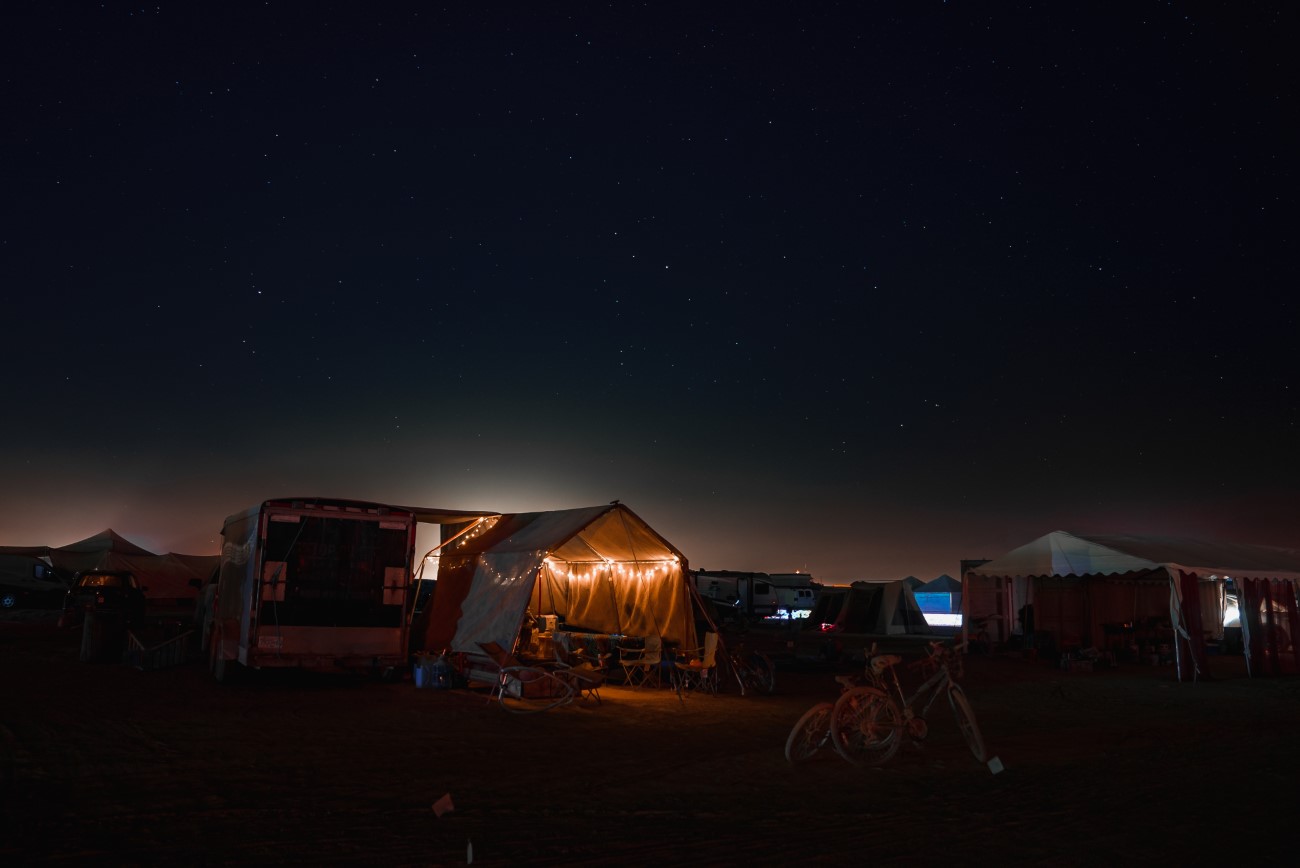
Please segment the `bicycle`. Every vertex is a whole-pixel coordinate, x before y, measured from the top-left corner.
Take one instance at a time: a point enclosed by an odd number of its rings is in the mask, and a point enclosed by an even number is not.
[[[909,695],[904,694],[896,668],[902,657],[892,654],[870,655],[866,672],[873,685],[852,688],[843,692],[832,709],[830,721],[830,742],[845,759],[855,764],[879,766],[894,756],[905,738],[918,745],[928,734],[927,714],[940,694],[946,695],[960,730],[976,760],[982,763],[988,758],[984,740],[966,695],[954,679],[961,674],[961,654],[965,644],[949,649],[938,641],[929,643],[929,654],[915,665],[935,671]]]
[[[795,765],[805,761],[832,744],[831,716],[835,706],[834,702],[820,702],[808,709],[795,724],[787,738],[785,749],[785,755],[788,762]],[[865,686],[861,677],[850,675],[836,676],[835,681],[841,685],[841,694],[857,689],[876,690],[877,688]]]
[[[737,646],[734,652],[728,654],[728,661],[740,688],[742,697],[748,692],[771,694],[775,689],[775,671],[772,661],[766,654],[756,651],[747,651],[743,644]]]

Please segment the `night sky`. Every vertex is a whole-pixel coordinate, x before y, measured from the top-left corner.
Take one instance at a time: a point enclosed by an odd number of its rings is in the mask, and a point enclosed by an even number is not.
[[[3,308],[0,545],[65,544],[110,526],[155,551],[216,552],[223,517],[269,497],[321,495],[450,508],[531,511],[623,501],[702,568],[810,572],[823,581],[957,574],[961,558],[993,557],[1053,529],[1172,534],[1300,546],[1296,197],[1297,14],[1292,4],[658,3],[641,4],[15,3],[0,10],[4,187],[0,250]]]

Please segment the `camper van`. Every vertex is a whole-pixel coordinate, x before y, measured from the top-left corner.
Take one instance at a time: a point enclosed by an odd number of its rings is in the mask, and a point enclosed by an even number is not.
[[[822,586],[815,582],[812,576],[806,573],[774,573],[769,576],[777,598],[777,616],[786,619],[798,619],[807,618],[813,609],[816,601],[816,590]]]
[[[748,573],[729,571],[709,571],[701,570],[694,573],[695,583],[702,598],[715,601],[722,610],[732,609],[741,617],[765,618],[775,614],[778,607],[777,592],[766,573]]]
[[[406,509],[358,501],[303,499],[270,500],[225,519],[219,575],[205,626],[211,671],[218,681],[227,679],[239,665],[253,669],[290,667],[323,671],[368,671],[383,675],[396,671],[407,663],[407,631],[405,609],[411,589],[410,565],[414,556],[416,516]]]

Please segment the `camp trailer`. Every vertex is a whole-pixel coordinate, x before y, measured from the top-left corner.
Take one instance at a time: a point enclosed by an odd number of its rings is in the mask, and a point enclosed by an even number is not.
[[[410,593],[417,515],[409,509],[364,502],[315,498],[270,500],[225,519],[218,582],[205,627],[211,671],[218,680],[226,680],[236,663],[249,668],[296,668],[323,671],[368,671],[379,675],[393,672],[407,663],[407,624],[404,610]]]

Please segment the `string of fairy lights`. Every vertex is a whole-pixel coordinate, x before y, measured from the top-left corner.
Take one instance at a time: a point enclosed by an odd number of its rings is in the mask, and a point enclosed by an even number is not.
[[[651,580],[669,575],[680,564],[677,555],[669,558],[620,561],[609,558],[601,558],[590,560],[570,560],[553,557],[549,551],[535,550],[530,553],[536,558],[543,559],[546,569],[555,577],[580,582],[592,582],[605,578]],[[456,548],[462,548],[470,542],[491,530],[499,522],[500,516],[483,517],[468,530],[462,533],[456,541]],[[480,553],[475,558],[476,566],[498,584],[508,584],[521,579],[517,574],[503,572],[494,566],[485,553]]]
[[[566,561],[551,557],[544,550],[536,550],[530,553],[536,558],[542,559],[544,567],[553,577],[579,583],[592,583],[603,579],[634,580],[650,581],[669,576],[680,563],[677,558],[633,562],[608,560],[596,561]],[[475,557],[475,567],[497,584],[507,585],[523,579],[515,570],[503,571],[494,565],[484,553]]]

